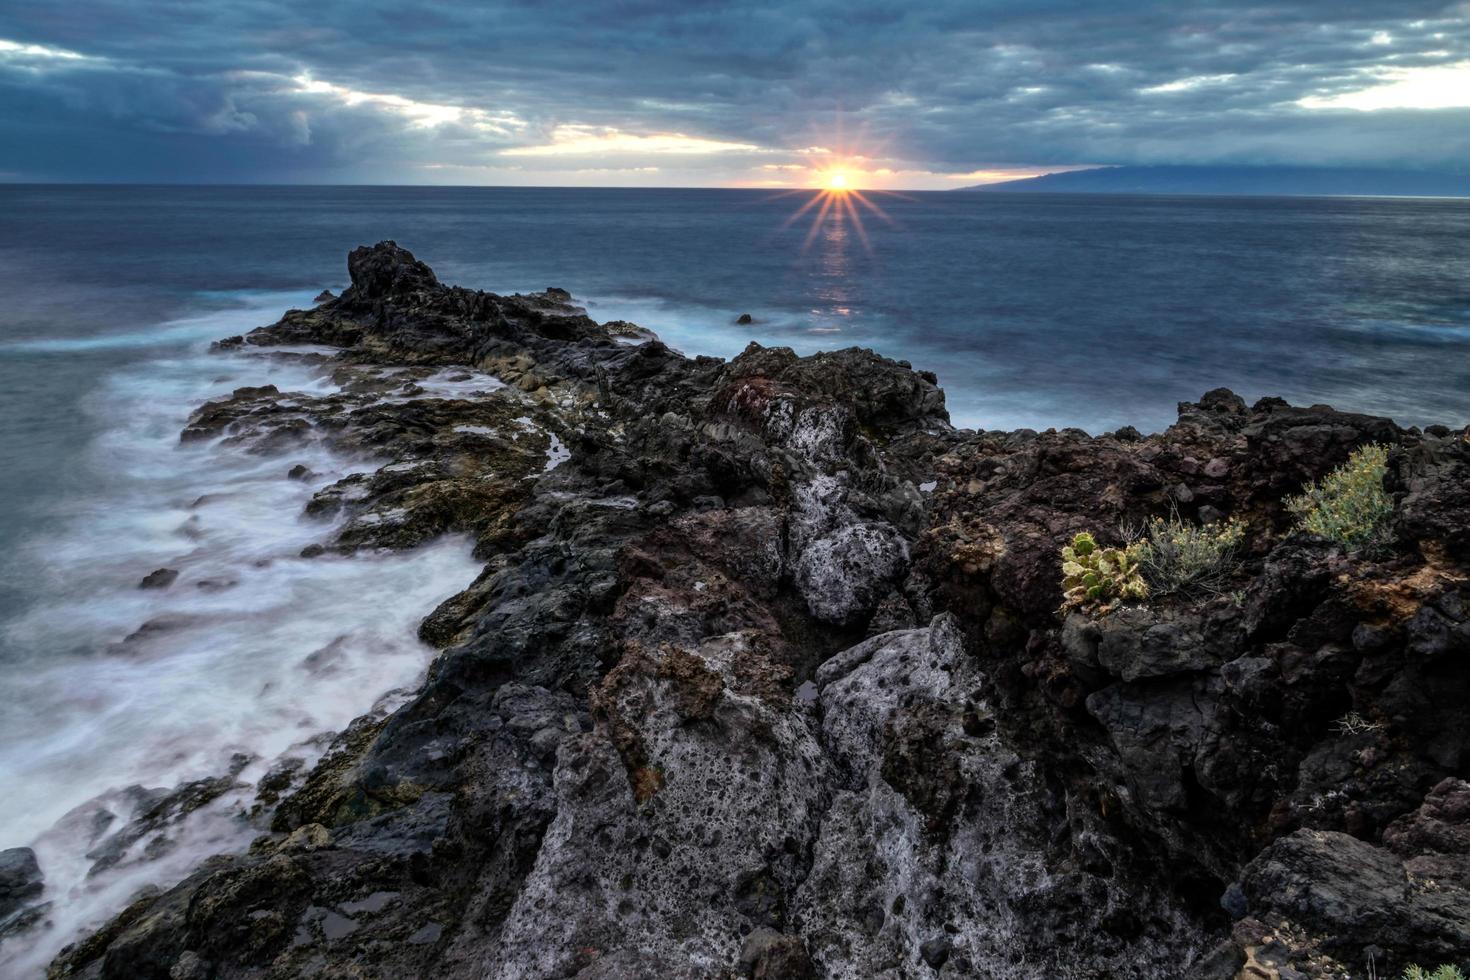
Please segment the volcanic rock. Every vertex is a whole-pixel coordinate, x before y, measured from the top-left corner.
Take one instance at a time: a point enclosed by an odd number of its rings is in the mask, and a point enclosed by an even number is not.
[[[5,920],[43,891],[44,878],[33,851],[28,848],[11,848],[0,852],[0,920]]]
[[[165,589],[175,582],[179,575],[178,570],[170,568],[159,568],[145,576],[140,582],[138,588],[143,589]]]

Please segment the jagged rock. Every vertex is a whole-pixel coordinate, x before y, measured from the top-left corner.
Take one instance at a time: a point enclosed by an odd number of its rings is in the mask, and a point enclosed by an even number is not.
[[[1152,610],[1135,607],[1122,609],[1102,619],[1098,624],[1096,659],[1102,669],[1124,681],[1196,672],[1221,665],[1234,654],[1239,629],[1233,608],[1216,608],[1212,611],[1225,614],[1208,617],[1199,615],[1194,611],[1162,615]]]
[[[133,848],[152,834],[152,847],[168,847],[164,833],[167,828],[237,787],[236,776],[253,760],[245,754],[235,754],[223,772],[216,776],[187,781],[172,788],[131,786],[104,794],[93,801],[92,806],[109,815],[107,821],[93,826],[108,831],[105,836],[98,834],[85,856],[93,862],[88,874],[94,876],[123,862],[145,863],[162,855],[163,851],[144,848],[138,853]],[[129,821],[116,829],[111,828],[113,810],[131,815]]]
[[[555,765],[558,809],[531,874],[507,919],[504,944],[486,965],[490,976],[554,975],[573,965],[579,948],[649,952],[673,963],[735,962],[744,932],[753,927],[781,928],[786,921],[786,898],[800,882],[801,854],[815,834],[826,803],[824,761],[810,730],[785,706],[742,691],[736,663],[752,654],[740,636],[712,639],[693,651],[627,655],[602,685],[593,701],[602,726],[563,744]],[[590,835],[607,842],[594,853],[578,844]],[[614,906],[603,900],[608,893],[622,896]],[[738,757],[727,753],[730,744],[742,746]]]
[[[1420,878],[1391,852],[1339,832],[1300,830],[1271,844],[1246,867],[1241,878],[1252,916],[1269,922],[1281,919],[1307,931],[1323,949],[1337,954],[1345,962],[1364,962],[1366,946],[1384,950],[1405,950],[1431,963],[1452,962],[1470,950],[1470,891],[1460,882]],[[1401,953],[1389,965],[1400,969],[1407,964]]]
[[[643,342],[658,340],[657,335],[651,330],[629,321],[618,320],[605,323],[601,326],[613,337],[628,341]]]
[[[1142,686],[1117,683],[1087,697],[1086,708],[1107,731],[1122,769],[1134,790],[1147,807],[1160,811],[1187,809],[1189,801],[1188,779],[1195,758],[1206,735],[1215,725],[1216,698],[1204,683],[1186,680],[1165,685]]]
[[[1470,893],[1470,783],[1460,779],[1448,778],[1436,785],[1425,798],[1418,810],[1398,818],[1383,831],[1383,843],[1395,854],[1404,860],[1406,871],[1415,880],[1444,882]]]
[[[1047,805],[1046,776],[1003,744],[993,724],[988,680],[967,654],[959,620],[946,613],[924,628],[876,636],[832,658],[819,669],[824,743],[846,778],[822,827],[810,875],[797,894],[797,919],[820,976],[874,976],[903,963],[900,975],[929,977],[942,968],[999,977],[1015,961],[1044,972],[1154,975],[1189,961],[1203,942],[1186,922],[1123,918],[1110,913],[1113,865],[1093,857],[1100,874],[1071,865],[1048,872],[1043,840],[1054,821],[1067,822]],[[1129,901],[1162,910],[1169,900],[1136,882]],[[1074,832],[1086,838],[1088,817],[1076,812]]]
[[[348,255],[348,269],[352,284],[344,294],[359,302],[430,290],[439,285],[437,278],[429,267],[416,259],[408,251],[397,248],[396,243],[388,241],[374,247],[363,246],[355,249]]]
[[[861,615],[872,611],[881,597],[889,591],[905,570],[908,556],[907,546],[897,531],[889,525],[878,523],[845,525],[809,543],[798,558],[795,574],[797,586],[801,591],[813,616],[822,621],[841,625],[851,623]]]
[[[0,921],[5,920],[42,893],[44,883],[44,877],[33,851],[29,848],[11,848],[0,852]]]

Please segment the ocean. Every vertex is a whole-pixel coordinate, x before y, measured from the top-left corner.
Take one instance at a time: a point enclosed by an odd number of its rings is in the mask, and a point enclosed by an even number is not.
[[[150,851],[97,870],[91,835],[101,802],[119,827],[149,799],[136,791],[218,774],[237,753],[251,782],[282,757],[310,758],[324,733],[412,688],[433,653],[415,639],[417,620],[477,574],[466,542],[450,539],[407,554],[295,560],[324,530],[299,516],[312,491],[354,466],[323,451],[308,460],[317,482],[285,480],[282,459],[234,453],[227,445],[180,446],[177,434],[195,405],[249,383],[318,391],[330,382],[304,367],[206,351],[211,340],[253,328],[346,283],[345,253],[356,245],[395,238],[450,282],[502,292],[566,288],[599,320],[632,319],[687,353],[732,356],[752,341],[810,352],[858,344],[937,372],[957,425],[991,428],[1163,429],[1178,403],[1214,387],[1391,416],[1403,424],[1470,423],[1470,200],[1197,198],[933,193],[866,195],[871,205],[817,219],[809,195],[765,191],[270,187],[104,187],[0,185],[0,640],[0,847],[34,847],[46,874],[53,929],[0,948],[0,973],[28,976],[65,941],[119,909],[136,888],[180,878],[204,853],[246,847],[252,834],[228,793]],[[193,589],[139,590],[141,577],[160,567],[186,568]],[[306,660],[331,649],[331,670]]]

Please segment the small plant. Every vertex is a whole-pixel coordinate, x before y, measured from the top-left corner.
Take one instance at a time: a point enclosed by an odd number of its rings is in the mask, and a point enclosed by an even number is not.
[[[1287,510],[1299,515],[1299,527],[1307,532],[1336,542],[1351,551],[1376,549],[1386,543],[1386,523],[1392,512],[1392,500],[1383,486],[1389,447],[1379,444],[1369,444],[1354,451],[1347,462],[1330,473],[1320,481],[1306,486],[1302,494],[1286,499]]]
[[[1245,525],[1236,519],[1199,526],[1183,521],[1175,511],[1168,519],[1154,518],[1146,527],[1138,547],[1138,556],[1143,575],[1151,591],[1158,593],[1219,593],[1237,566],[1236,553],[1246,531]]]
[[[1403,974],[1403,980],[1466,980],[1465,976],[1456,966],[1446,964],[1438,967],[1431,971],[1417,965],[1410,965]]]
[[[1101,613],[1108,611],[1116,601],[1147,598],[1148,587],[1142,576],[1138,558],[1139,544],[1123,548],[1100,548],[1091,534],[1080,531],[1061,552],[1064,596],[1063,608],[1079,608]]]
[[[1351,711],[1333,722],[1333,728],[1338,734],[1349,735],[1356,735],[1382,731],[1384,727],[1382,722],[1367,719],[1356,711]]]

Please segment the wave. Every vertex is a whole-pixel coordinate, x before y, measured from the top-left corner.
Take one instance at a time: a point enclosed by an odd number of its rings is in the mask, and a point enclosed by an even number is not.
[[[237,333],[278,319],[281,311],[289,307],[309,305],[308,298],[299,291],[279,292],[241,290],[208,294],[212,298],[230,304],[229,308],[176,319],[142,330],[69,337],[43,337],[0,343],[0,352],[23,353],[72,353],[186,345],[203,341],[211,341],[233,332]]]
[[[178,435],[193,407],[243,385],[274,384],[283,390],[325,393],[334,387],[323,368],[262,352],[215,354],[194,349],[133,363],[107,376],[84,406],[102,422],[102,433],[86,450],[82,481],[53,505],[60,521],[25,541],[15,562],[26,571],[27,608],[0,632],[6,683],[0,696],[0,847],[32,846],[41,864],[52,927],[9,939],[0,953],[0,974],[38,976],[60,947],[114,914],[144,885],[172,885],[213,852],[242,850],[264,828],[250,816],[259,779],[283,763],[304,772],[323,751],[327,738],[384,697],[401,697],[416,685],[434,652],[415,636],[424,613],[472,581],[478,569],[466,540],[444,539],[412,552],[301,558],[302,548],[330,538],[335,526],[300,516],[313,492],[347,474],[375,467],[315,443],[281,456],[248,455],[225,444],[181,445]],[[131,840],[129,821],[161,789],[233,773],[234,788],[180,822]],[[178,321],[146,335],[160,343],[238,332],[264,309],[280,310],[279,298],[260,297],[235,309]],[[178,572],[166,589],[141,589],[141,579],[159,567]],[[139,343],[136,334],[94,339],[115,346]],[[296,462],[312,471],[305,481],[286,478]],[[114,863],[99,868],[99,852]]]

